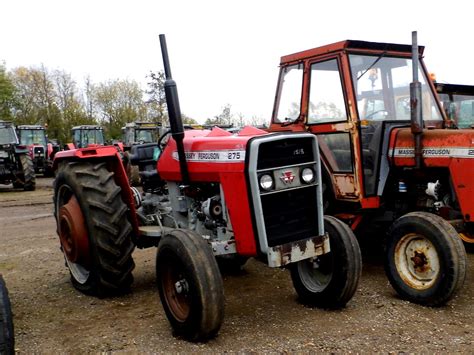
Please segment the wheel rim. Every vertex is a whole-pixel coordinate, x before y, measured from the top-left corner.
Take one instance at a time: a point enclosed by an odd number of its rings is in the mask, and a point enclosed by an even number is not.
[[[81,284],[87,283],[90,273],[88,269],[90,265],[89,247],[87,230],[85,224],[85,220],[78,201],[69,187],[63,186],[59,189],[57,204],[58,228],[61,248],[64,254],[67,265],[72,275],[77,282]]]
[[[321,292],[327,287],[330,282],[332,278],[332,260],[331,253],[322,256],[301,261],[297,264],[298,272],[300,276],[301,281],[309,291],[317,293]]]
[[[407,234],[400,239],[395,248],[395,264],[399,275],[406,284],[415,289],[422,290],[430,288],[436,281],[440,272],[440,260],[436,249],[429,239],[421,235],[413,234]]]
[[[181,264],[169,259],[162,262],[161,278],[163,293],[166,303],[170,311],[175,319],[180,322],[185,322],[189,316],[191,308],[191,297],[189,287],[189,283],[183,270]]]
[[[474,235],[470,233],[466,232],[461,232],[463,233],[459,233],[460,236],[462,240],[466,243],[470,244],[474,244]]]

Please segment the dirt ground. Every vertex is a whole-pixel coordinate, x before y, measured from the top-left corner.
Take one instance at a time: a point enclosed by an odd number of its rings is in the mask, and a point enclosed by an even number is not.
[[[19,353],[122,352],[142,353],[161,352],[305,352],[427,352],[460,352],[471,353],[474,347],[474,254],[468,255],[469,268],[465,285],[460,294],[446,306],[439,308],[426,308],[399,299],[387,281],[379,257],[365,253],[362,278],[355,296],[342,311],[330,311],[304,307],[298,303],[288,272],[277,269],[270,269],[251,259],[240,275],[224,275],[226,313],[224,322],[218,337],[210,342],[194,344],[174,337],[160,303],[154,276],[155,249],[137,250],[133,254],[137,266],[134,272],[135,280],[130,294],[112,299],[98,299],[85,296],[73,288],[59,248],[52,211],[52,179],[39,178],[37,190],[33,192],[15,191],[8,186],[0,185],[0,271],[4,276],[9,290],[14,316],[16,348]]]

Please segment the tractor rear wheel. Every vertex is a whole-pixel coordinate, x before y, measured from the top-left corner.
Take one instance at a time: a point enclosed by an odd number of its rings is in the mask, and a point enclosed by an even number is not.
[[[291,265],[290,268],[292,281],[299,298],[303,303],[314,306],[325,308],[342,308],[353,296],[356,291],[362,268],[362,262],[360,249],[356,238],[353,232],[345,223],[331,216],[324,216],[324,227],[329,236],[330,242],[330,252],[319,256],[315,258],[307,259]]]
[[[13,320],[10,302],[7,289],[4,281],[2,276],[0,274],[0,354],[14,354],[14,337]]]
[[[182,336],[186,339],[192,341],[205,341],[217,335],[224,317],[224,303],[223,282],[216,261],[209,245],[201,236],[188,230],[177,229],[164,236],[159,243],[156,262],[157,282],[162,304],[167,317],[176,335]]]
[[[71,280],[75,288],[85,293],[102,297],[110,294],[122,292],[128,290],[133,280],[132,272],[134,265],[132,254],[134,247],[131,238],[132,228],[127,216],[127,207],[121,198],[121,190],[114,181],[114,173],[107,170],[106,164],[102,162],[65,162],[60,165],[54,184],[54,191],[55,215],[57,222],[57,230],[67,266],[70,270]]]
[[[386,255],[385,270],[391,284],[401,297],[412,302],[428,306],[439,306],[444,304],[455,295],[462,286],[464,282],[466,271],[466,254],[461,240],[453,226],[439,216],[425,212],[411,212],[399,218],[391,227],[386,247]]]

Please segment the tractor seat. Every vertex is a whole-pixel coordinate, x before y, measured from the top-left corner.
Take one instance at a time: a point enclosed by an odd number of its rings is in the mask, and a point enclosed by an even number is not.
[[[140,176],[144,189],[158,185],[161,180],[157,171],[157,163],[154,157],[155,149],[158,149],[158,143],[148,143],[146,144],[133,145],[130,152],[129,157],[131,165],[138,166]]]

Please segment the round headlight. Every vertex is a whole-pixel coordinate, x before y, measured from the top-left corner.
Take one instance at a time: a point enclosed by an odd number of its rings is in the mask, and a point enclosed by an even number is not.
[[[264,190],[268,191],[269,190],[273,187],[273,178],[270,176],[272,175],[265,174],[261,176],[259,180],[260,187]]]
[[[314,171],[310,168],[305,168],[302,170],[301,177],[303,181],[304,182],[308,184],[314,181]]]

